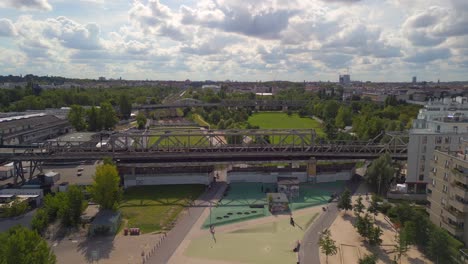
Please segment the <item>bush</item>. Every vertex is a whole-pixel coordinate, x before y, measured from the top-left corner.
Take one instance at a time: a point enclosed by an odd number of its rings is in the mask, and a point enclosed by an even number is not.
[[[384,214],[388,214],[390,210],[392,207],[391,203],[385,202],[380,205],[379,206],[379,211]],[[390,215],[389,216],[390,218]]]
[[[40,234],[42,234],[45,229],[47,228],[49,221],[49,216],[46,210],[44,209],[38,209],[36,213],[32,219],[31,225],[33,230],[37,231]]]
[[[5,216],[8,217],[13,217],[21,215],[25,213],[29,208],[29,206],[27,202],[26,201],[22,201],[18,199],[16,199],[12,202],[11,206],[6,208],[5,212]]]

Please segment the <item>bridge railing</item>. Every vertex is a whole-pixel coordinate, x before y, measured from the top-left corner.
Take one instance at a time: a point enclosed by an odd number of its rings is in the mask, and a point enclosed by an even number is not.
[[[377,154],[386,152],[400,154],[407,152],[407,145],[404,134],[391,136],[386,142],[366,141],[351,141],[339,140],[331,141],[316,138],[315,130],[303,129],[295,130],[218,130],[168,131],[162,130],[155,133],[146,132],[142,133],[120,133],[111,135],[108,139],[103,140],[97,139],[90,141],[68,141],[48,142],[37,148],[26,149],[20,148],[13,150],[12,156],[30,155],[58,155],[68,153],[129,153],[133,152],[176,153],[184,152],[189,153],[205,153],[210,152],[229,153],[241,153],[245,152],[258,153],[272,152],[305,153],[366,153]]]

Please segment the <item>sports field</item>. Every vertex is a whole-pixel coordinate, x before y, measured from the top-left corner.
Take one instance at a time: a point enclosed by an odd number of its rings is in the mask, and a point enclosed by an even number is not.
[[[266,205],[267,201],[265,192],[269,192],[275,190],[276,184],[248,183],[240,183],[231,183],[228,191],[226,191],[225,195],[217,204],[213,204],[209,215],[203,224],[203,228],[207,228],[212,225],[217,226],[239,222],[271,215]],[[310,184],[312,183],[301,183],[300,188],[299,197],[289,201],[289,206],[292,211],[319,205],[326,204],[333,193],[339,193],[344,187],[345,181],[338,181],[337,182]]]
[[[165,230],[171,228],[171,222],[173,222],[184,207],[199,196],[205,189],[205,185],[160,185],[156,186],[142,186],[132,187],[126,190],[123,196],[123,201],[118,208],[122,212],[124,220],[128,220],[127,227],[139,227],[143,233]]]
[[[258,113],[254,113],[249,117],[248,122],[252,125],[258,126],[263,129],[315,129],[318,136],[325,137],[325,133],[324,132],[321,124],[317,121],[313,119],[304,117],[299,117],[299,114],[294,114],[288,117],[287,113],[279,112],[262,112]]]
[[[317,217],[319,213],[314,213],[294,217],[296,225],[291,227],[288,217],[282,217],[275,221],[254,225],[246,228],[238,229],[233,231],[216,233],[213,238],[209,233],[192,240],[185,253],[186,256],[202,260],[207,259],[215,261],[227,261],[237,263],[255,263],[259,264],[282,263],[296,263],[297,259],[297,255],[293,250],[299,240],[301,240],[305,232],[309,226]]]

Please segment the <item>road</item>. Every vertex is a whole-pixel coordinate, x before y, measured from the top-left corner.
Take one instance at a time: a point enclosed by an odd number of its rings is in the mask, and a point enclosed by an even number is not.
[[[190,207],[184,217],[183,217],[178,221],[173,229],[169,232],[161,245],[149,259],[144,263],[164,264],[168,263],[170,258],[184,239],[203,212],[206,207],[209,206],[211,200],[216,197],[222,195],[227,186],[226,183],[215,183],[212,188],[212,189],[206,192],[202,195],[194,202],[194,206]]]
[[[33,210],[23,215],[17,217],[0,219],[0,233],[7,231],[10,228],[16,225],[20,225],[29,228],[31,224],[32,219],[36,211],[36,209]]]
[[[327,205],[328,209],[318,218],[306,232],[302,241],[299,255],[300,263],[320,263],[319,252],[318,240],[320,232],[325,229],[330,227],[338,215],[339,211],[338,211],[336,202],[332,202]],[[351,182],[346,186],[350,190],[352,194],[356,194],[359,186],[360,186],[360,182]],[[367,166],[363,168],[356,169],[356,174],[363,176],[365,174]],[[365,192],[361,191],[361,195]]]

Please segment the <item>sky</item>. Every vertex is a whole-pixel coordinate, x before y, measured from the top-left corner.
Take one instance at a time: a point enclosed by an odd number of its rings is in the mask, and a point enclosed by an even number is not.
[[[279,80],[302,81],[338,81],[338,74],[351,73],[351,80],[372,81],[410,81],[413,75],[421,81],[455,81],[468,80],[468,0],[241,0],[0,0],[0,75],[19,74],[51,75],[78,78],[96,78],[102,76],[110,78],[164,80],[217,80],[256,81]]]

